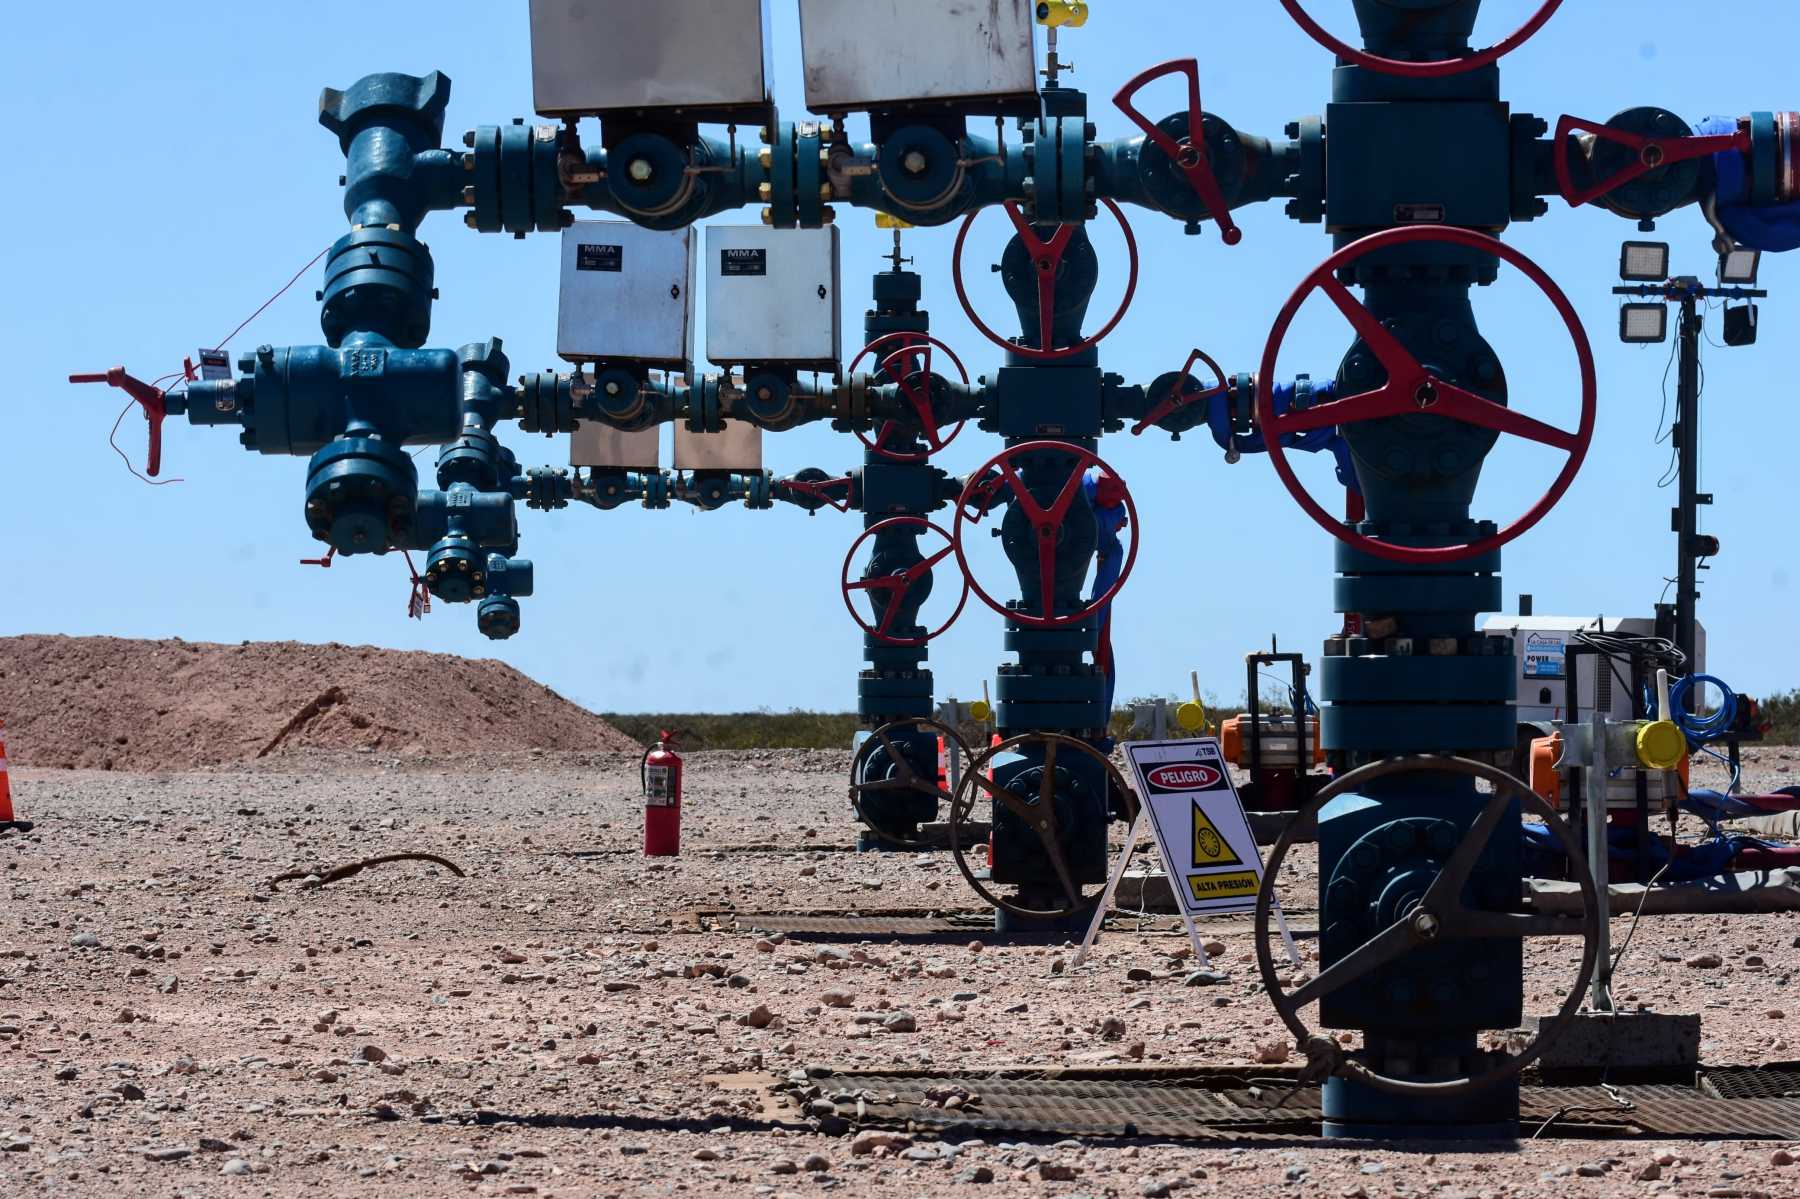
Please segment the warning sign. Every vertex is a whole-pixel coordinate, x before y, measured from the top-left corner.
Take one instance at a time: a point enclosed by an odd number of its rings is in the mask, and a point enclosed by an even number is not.
[[[1175,892],[1187,915],[1253,910],[1263,864],[1216,738],[1200,738],[1179,741],[1126,743],[1124,749],[1166,868],[1176,883]]]
[[[1197,801],[1192,804],[1193,862],[1196,866],[1218,866],[1241,865],[1242,860],[1234,853],[1202,806]]]

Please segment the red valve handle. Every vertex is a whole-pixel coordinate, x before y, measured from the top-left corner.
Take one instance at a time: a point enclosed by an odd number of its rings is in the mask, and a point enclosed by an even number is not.
[[[1042,440],[1020,443],[1001,452],[971,475],[957,503],[954,544],[958,562],[970,588],[989,608],[1022,625],[1037,628],[1061,627],[1082,622],[1108,605],[1131,575],[1139,547],[1138,516],[1132,496],[1119,474],[1093,452],[1067,442]],[[1055,568],[1061,524],[1083,485],[1084,474],[1092,466],[1118,480],[1126,515],[1125,527],[1132,529],[1131,545],[1118,577],[1107,589],[1072,614],[1053,616]],[[1031,615],[1009,608],[990,595],[974,577],[964,550],[964,526],[979,523],[991,510],[1001,490],[1010,490],[1038,538],[1040,609],[1043,615]],[[1042,451],[1075,457],[1076,466],[1048,508],[1038,503],[1011,464],[1013,459]]]
[[[1352,47],[1329,33],[1304,10],[1298,0],[1279,0],[1289,14],[1311,38],[1346,62],[1384,74],[1414,78],[1441,78],[1460,74],[1487,66],[1515,50],[1543,27],[1561,6],[1563,0],[1546,0],[1536,13],[1514,33],[1491,47],[1454,59],[1420,62],[1380,57]]]
[[[992,343],[1021,357],[1041,361],[1065,358],[1094,347],[1118,326],[1134,298],[1139,272],[1139,257],[1135,237],[1120,207],[1112,199],[1103,197],[1099,201],[1110,210],[1122,229],[1128,250],[1129,274],[1124,297],[1112,318],[1092,337],[1062,349],[1044,348],[1034,349],[1001,337],[977,315],[967,295],[962,270],[962,259],[967,236],[980,209],[970,213],[963,222],[954,245],[952,264],[953,280],[958,300],[971,324]],[[1015,202],[1006,200],[1003,205],[1031,258],[1037,275],[1040,339],[1049,341],[1055,306],[1056,274],[1074,227],[1064,224],[1048,241],[1040,239]]]
[[[150,385],[127,373],[122,366],[115,366],[102,373],[71,374],[68,381],[73,384],[102,383],[125,390],[130,397],[140,405],[148,425],[148,449],[146,470],[147,476],[156,477],[160,470],[162,439],[162,424],[167,414],[164,390]]]
[[[853,477],[847,474],[843,477],[813,481],[789,479],[779,484],[791,491],[810,496],[840,512],[848,512],[852,504],[854,485]],[[841,498],[833,498],[826,489],[843,488]]]
[[[1207,206],[1209,214],[1218,225],[1224,243],[1231,247],[1242,241],[1242,230],[1235,224],[1211,164],[1205,142],[1197,60],[1191,59],[1169,61],[1144,71],[1122,87],[1112,101],[1186,177],[1195,192]],[[1188,82],[1188,136],[1179,141],[1147,118],[1131,102],[1148,83],[1177,72],[1186,75]]]
[[[1752,147],[1751,135],[1747,128],[1731,134],[1658,138],[1617,129],[1564,114],[1556,126],[1554,164],[1560,193],[1573,208],[1597,199],[1657,168],[1732,150],[1749,153]],[[1600,139],[1624,146],[1637,154],[1637,160],[1603,181],[1585,188],[1574,187],[1569,160],[1568,137],[1578,130],[1592,133]]]
[[[852,543],[844,561],[841,576],[841,589],[846,606],[855,622],[867,633],[885,644],[897,646],[922,646],[943,633],[958,619],[968,599],[969,582],[965,573],[961,594],[951,615],[937,628],[915,638],[903,638],[890,635],[888,631],[899,612],[899,601],[908,589],[954,551],[954,540],[951,534],[921,516],[895,516],[883,520],[869,527]],[[898,573],[871,578],[852,580],[849,573],[857,551],[863,543],[883,531],[901,527],[916,528],[937,534],[946,540],[945,548]],[[852,591],[879,592],[885,597],[880,624],[871,624],[858,612],[852,598]]]
[[[866,447],[882,457],[901,462],[923,462],[958,437],[968,419],[958,422],[947,437],[940,437],[934,407],[931,401],[932,357],[933,348],[942,349],[956,368],[965,387],[969,384],[969,376],[961,360],[947,344],[922,332],[900,330],[878,336],[858,353],[847,369],[850,374],[864,358],[889,342],[904,339],[904,343],[880,359],[877,369],[891,377],[917,414],[928,448],[920,453],[888,449],[885,444],[888,436],[905,428],[900,421],[885,420],[872,441],[858,428],[854,433]],[[895,369],[895,364],[909,356],[923,357],[922,365],[907,363],[904,371]]]
[[[1591,346],[1576,310],[1554,280],[1520,251],[1488,235],[1454,226],[1407,226],[1372,234],[1335,252],[1303,281],[1276,318],[1258,375],[1257,418],[1270,459],[1290,494],[1321,527],[1352,547],[1387,560],[1415,564],[1444,564],[1482,555],[1508,543],[1538,523],[1564,495],[1578,473],[1593,435],[1597,397],[1596,370]],[[1566,453],[1569,459],[1548,491],[1521,518],[1498,532],[1470,543],[1434,548],[1404,547],[1364,535],[1329,514],[1298,482],[1281,443],[1284,436],[1331,426],[1341,426],[1423,412],[1545,444]],[[1335,276],[1340,269],[1373,252],[1424,240],[1459,245],[1497,256],[1516,267],[1546,293],[1572,335],[1579,362],[1583,401],[1578,427],[1571,432],[1540,422],[1433,375]],[[1277,358],[1294,316],[1314,289],[1322,290],[1345,316],[1387,371],[1389,382],[1381,388],[1277,415],[1273,408]]]
[[[1195,347],[1191,352],[1175,383],[1170,395],[1156,405],[1132,429],[1133,436],[1139,436],[1175,411],[1195,403],[1207,401],[1228,391],[1229,383],[1222,369],[1216,361],[1204,352]],[[1203,362],[1212,370],[1219,383],[1210,389],[1184,394],[1180,388],[1197,361]]]

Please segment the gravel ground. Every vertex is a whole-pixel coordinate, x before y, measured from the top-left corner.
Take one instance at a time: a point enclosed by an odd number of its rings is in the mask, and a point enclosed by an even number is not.
[[[852,1068],[1120,1061],[1246,1064],[1283,1037],[1254,982],[1248,934],[1220,934],[1229,984],[1201,990],[1180,986],[1180,936],[1110,933],[1093,963],[1069,971],[1063,946],[773,944],[752,934],[673,932],[665,922],[684,908],[968,908],[966,889],[945,855],[854,855],[839,753],[771,752],[690,756],[683,858],[648,862],[636,854],[642,821],[634,757],[540,753],[441,759],[307,753],[254,766],[174,775],[14,770],[20,816],[41,821],[34,834],[0,836],[0,874],[11,931],[0,945],[0,1195],[51,1193],[439,1194],[801,1194],[842,1187],[856,1194],[1157,1195],[1166,1187],[1249,1195],[1800,1195],[1800,1168],[1773,1144],[1537,1141],[1497,1155],[1441,1147],[1259,1148],[1000,1140],[857,1154],[850,1140],[771,1127],[752,1098],[708,1078],[827,1063]],[[1788,978],[1800,916],[1671,917],[1644,924],[1618,990],[1625,1000],[1705,1015],[1705,1060],[1743,1064],[1791,1057]],[[463,880],[421,862],[383,866],[320,889],[265,890],[270,875],[405,849],[442,854],[469,872]],[[1573,972],[1573,947],[1532,946],[1528,1008],[1544,1012]],[[1767,750],[1751,764],[1750,786],[1783,784],[1794,752]],[[917,1031],[880,1030],[898,1011],[913,1015]],[[1685,964],[1703,951],[1720,957],[1713,969]]]

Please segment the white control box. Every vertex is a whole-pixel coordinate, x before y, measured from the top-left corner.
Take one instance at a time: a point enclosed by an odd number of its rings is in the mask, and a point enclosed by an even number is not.
[[[546,116],[622,113],[651,114],[700,121],[769,122],[772,118],[768,81],[772,77],[768,0],[530,0],[530,16],[535,110]]]
[[[947,101],[965,113],[1026,115],[1037,112],[1038,80],[1034,41],[1035,0],[799,0],[806,107],[819,114],[926,106],[942,109]]]
[[[1517,719],[1521,722],[1550,722],[1568,719],[1568,681],[1565,654],[1579,632],[1599,632],[1646,637],[1654,635],[1655,621],[1647,618],[1593,618],[1589,617],[1494,615],[1483,621],[1482,632],[1513,637],[1517,679]],[[1605,659],[1589,653],[1578,657],[1580,714],[1584,720],[1592,715],[1597,704],[1609,719],[1623,721],[1634,718],[1628,669],[1620,664],[1616,674],[1601,669]],[[1704,628],[1697,624],[1694,674],[1705,671],[1706,639]]]
[[[775,229],[764,226],[711,226],[705,227],[706,355],[713,364],[777,363],[837,373],[841,356],[839,281],[839,235],[832,224],[816,229]]]
[[[640,362],[687,373],[694,355],[695,299],[695,239],[691,230],[653,231],[628,222],[578,221],[562,231],[557,354],[567,362],[580,363],[603,360]]]

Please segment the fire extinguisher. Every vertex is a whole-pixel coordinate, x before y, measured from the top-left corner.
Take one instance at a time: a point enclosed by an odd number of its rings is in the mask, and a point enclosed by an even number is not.
[[[645,856],[679,856],[682,780],[682,760],[672,749],[676,733],[663,729],[655,748],[646,753],[641,764],[641,783],[645,801],[644,852]]]

